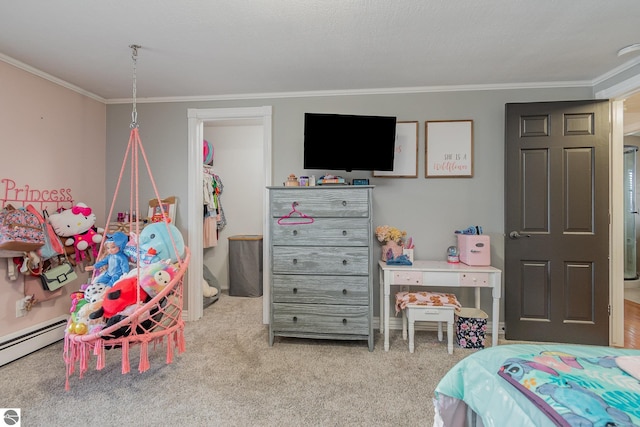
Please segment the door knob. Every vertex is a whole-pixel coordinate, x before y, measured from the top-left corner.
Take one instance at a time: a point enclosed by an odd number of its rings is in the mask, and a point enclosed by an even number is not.
[[[531,237],[531,235],[527,234],[520,234],[520,233],[516,231],[513,231],[509,233],[509,237],[512,239],[517,239],[523,237]]]

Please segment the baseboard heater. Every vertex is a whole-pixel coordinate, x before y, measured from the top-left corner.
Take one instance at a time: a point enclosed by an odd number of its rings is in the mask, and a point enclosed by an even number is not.
[[[0,338],[0,367],[51,344],[63,339],[67,323],[67,316],[61,316],[51,320]]]

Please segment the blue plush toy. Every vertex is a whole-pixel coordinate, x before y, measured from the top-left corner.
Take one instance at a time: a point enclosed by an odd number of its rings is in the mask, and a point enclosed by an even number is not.
[[[129,272],[129,264],[128,259],[124,252],[124,249],[129,238],[122,232],[116,232],[107,236],[104,245],[107,251],[107,255],[101,260],[97,262],[92,266],[86,266],[85,271],[91,271],[107,266],[107,269],[96,278],[92,283],[100,283],[111,287],[120,277]]]
[[[455,230],[455,234],[472,235],[479,235],[483,234],[483,231],[481,226],[470,226],[467,228],[463,230]]]
[[[179,230],[173,225],[162,222],[148,224],[141,232],[138,240],[139,250],[143,253],[153,254],[161,260],[165,260],[169,259],[173,262],[177,262],[178,256],[183,259],[185,252],[185,247],[183,237]],[[175,244],[175,251],[172,241],[172,237]]]

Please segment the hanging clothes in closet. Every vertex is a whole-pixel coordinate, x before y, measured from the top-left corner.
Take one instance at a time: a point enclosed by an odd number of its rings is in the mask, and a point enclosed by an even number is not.
[[[217,246],[218,234],[226,225],[226,219],[220,201],[220,196],[223,189],[223,185],[220,177],[213,172],[212,167],[204,164],[203,183],[204,216],[203,233],[203,247],[206,248]]]

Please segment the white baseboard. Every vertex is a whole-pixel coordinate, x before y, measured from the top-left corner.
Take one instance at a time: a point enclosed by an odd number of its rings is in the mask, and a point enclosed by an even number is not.
[[[640,279],[635,279],[637,280],[625,280],[624,283],[624,289],[640,289]]]
[[[0,366],[4,365],[42,348],[53,343],[63,339],[67,323],[68,316],[63,316],[58,317],[11,334],[4,336],[0,338]]]

